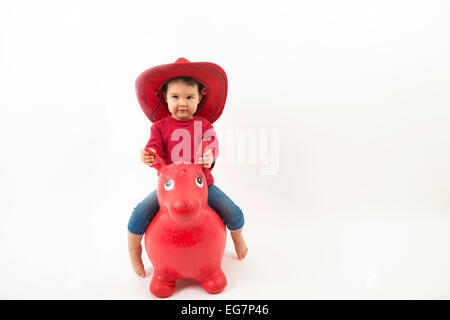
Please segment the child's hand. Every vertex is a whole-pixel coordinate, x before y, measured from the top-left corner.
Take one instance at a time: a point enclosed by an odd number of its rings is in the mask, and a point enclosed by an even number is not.
[[[209,169],[209,167],[210,169],[215,160],[213,155],[212,150],[208,150],[208,151],[204,153],[202,158],[199,158],[198,163],[202,165],[204,167]]]
[[[141,161],[145,164],[150,165],[148,166],[152,167],[154,162],[155,162],[155,157],[148,152],[144,149],[142,149],[141,152]],[[148,148],[151,150],[156,154],[156,151],[152,148]]]

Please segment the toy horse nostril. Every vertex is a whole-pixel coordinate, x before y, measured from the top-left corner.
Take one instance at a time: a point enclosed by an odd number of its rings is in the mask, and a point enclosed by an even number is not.
[[[199,201],[189,200],[187,201],[177,201],[169,206],[171,211],[176,214],[179,215],[184,215],[188,214],[189,215],[197,212],[200,206],[198,202]]]

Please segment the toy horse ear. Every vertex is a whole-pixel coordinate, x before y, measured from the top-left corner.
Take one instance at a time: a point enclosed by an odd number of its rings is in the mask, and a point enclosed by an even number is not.
[[[158,171],[162,171],[160,170],[165,166],[166,166],[165,162],[162,159],[158,154],[154,152],[150,149],[149,148],[145,148],[145,152],[146,151],[155,157],[155,161],[152,166],[154,168]]]

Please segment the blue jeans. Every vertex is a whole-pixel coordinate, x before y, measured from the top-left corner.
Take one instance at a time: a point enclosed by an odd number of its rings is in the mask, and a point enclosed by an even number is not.
[[[223,191],[219,189],[216,185],[213,184],[208,186],[208,204],[221,218],[229,230],[236,230],[241,228],[244,224],[244,219],[242,211]],[[128,232],[138,235],[144,234],[148,226],[159,210],[159,205],[157,199],[157,193],[156,190],[151,193],[135,207],[129,220],[128,227]]]

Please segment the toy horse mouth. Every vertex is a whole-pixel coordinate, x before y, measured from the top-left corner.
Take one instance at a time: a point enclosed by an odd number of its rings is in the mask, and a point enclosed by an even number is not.
[[[200,211],[200,207],[198,201],[192,200],[188,200],[186,201],[177,201],[169,206],[169,213],[172,219],[176,222],[180,224],[190,224],[198,218]]]

